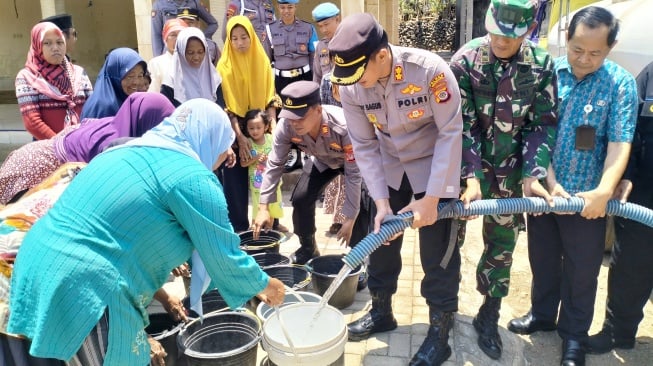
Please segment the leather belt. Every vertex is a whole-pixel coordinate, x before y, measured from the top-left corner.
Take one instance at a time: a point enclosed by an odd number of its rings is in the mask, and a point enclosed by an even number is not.
[[[305,66],[298,68],[288,70],[284,70],[274,69],[276,77],[277,76],[279,76],[288,78],[292,78],[297,77],[310,71],[310,65],[305,65]]]

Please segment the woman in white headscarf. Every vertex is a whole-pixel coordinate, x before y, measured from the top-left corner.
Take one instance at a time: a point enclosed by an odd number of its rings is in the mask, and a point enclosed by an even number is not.
[[[28,232],[17,255],[12,277],[8,331],[25,337],[31,342],[30,353],[37,357],[65,360],[72,365],[147,365],[150,361],[150,349],[144,329],[147,321],[146,307],[166,280],[170,271],[193,256],[193,281],[197,264],[208,274],[198,286],[202,291],[211,279],[230,307],[239,307],[255,295],[270,305],[282,303],[284,292],[283,283],[262,271],[253,258],[239,248],[240,240],[228,220],[228,211],[222,187],[212,171],[227,159],[234,136],[229,119],[224,111],[211,101],[195,98],[180,105],[173,114],[141,137],[98,155],[70,184],[53,207]],[[201,294],[191,283],[191,305],[197,302]]]
[[[165,76],[160,90],[176,107],[188,100],[195,98],[204,98],[212,101],[224,108],[225,104],[220,85],[221,81],[220,76],[211,62],[207,51],[207,44],[204,34],[198,28],[188,27],[180,31],[178,35],[172,62],[172,72]]]

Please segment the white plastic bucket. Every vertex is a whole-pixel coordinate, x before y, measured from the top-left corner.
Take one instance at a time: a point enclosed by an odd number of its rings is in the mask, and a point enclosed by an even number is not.
[[[347,329],[343,314],[333,306],[327,305],[321,311],[319,317],[314,318],[320,307],[319,303],[311,303],[307,302],[287,305],[279,309],[278,314],[274,313],[265,320],[263,326],[262,347],[268,354],[268,359],[278,366],[301,365],[326,366],[335,362],[343,355],[347,339]],[[285,327],[294,348],[294,353],[281,327]]]
[[[320,303],[322,296],[309,292],[301,291],[287,291],[284,297],[284,300],[280,307],[284,307],[292,304],[305,302]],[[264,302],[260,302],[256,309],[256,314],[262,322],[274,314],[274,309],[265,303]]]

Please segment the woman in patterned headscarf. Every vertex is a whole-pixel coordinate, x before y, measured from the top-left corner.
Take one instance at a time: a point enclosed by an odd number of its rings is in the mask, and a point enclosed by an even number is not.
[[[62,32],[54,23],[44,22],[33,26],[31,33],[31,45],[24,68],[17,75],[15,83],[16,95],[26,130],[38,140],[50,138],[67,126],[79,123],[82,107],[92,92],[92,85],[83,68],[70,63],[65,54],[66,50],[65,38]]]

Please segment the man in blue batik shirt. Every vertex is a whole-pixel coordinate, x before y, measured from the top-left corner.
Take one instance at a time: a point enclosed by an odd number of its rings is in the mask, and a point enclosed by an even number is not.
[[[635,127],[638,104],[636,84],[632,75],[606,57],[615,44],[619,26],[618,21],[608,10],[598,7],[589,7],[581,10],[572,18],[567,35],[567,56],[555,60],[555,67],[558,81],[559,111],[558,134],[551,167],[546,180],[547,187],[552,195],[566,197],[573,195],[585,199],[582,213],[570,215],[548,214],[528,217],[528,249],[533,278],[531,298],[532,308],[528,314],[509,323],[508,329],[518,334],[530,334],[537,331],[557,330],[563,341],[561,366],[585,365],[585,351],[583,347],[592,320],[597,286],[597,278],[603,258],[606,224],[605,213],[607,204],[619,182],[627,164]]]

